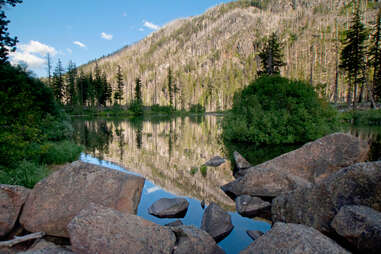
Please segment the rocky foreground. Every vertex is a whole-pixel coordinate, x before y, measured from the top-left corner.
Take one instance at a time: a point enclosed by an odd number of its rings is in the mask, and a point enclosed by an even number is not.
[[[369,148],[368,144],[347,134],[336,133],[307,144],[296,150],[254,167],[239,154],[234,152],[238,170],[242,170],[236,180],[222,187],[230,196],[235,198],[237,211],[243,216],[250,217],[259,216],[271,219],[274,224],[271,230],[264,234],[258,231],[247,231],[254,242],[240,253],[379,253],[381,246],[381,162],[365,162]],[[229,214],[216,204],[210,204],[204,211],[201,228],[174,223],[166,226],[162,226],[146,220],[136,215],[144,184],[144,178],[81,162],[75,162],[65,166],[37,184],[32,190],[17,186],[0,185],[0,237],[10,241],[0,241],[0,253],[16,253],[22,250],[27,254],[48,253],[214,253],[225,253],[216,243],[228,235],[234,228]],[[149,209],[150,213],[161,218],[183,217],[187,211],[188,203],[184,198],[157,200]],[[10,248],[23,243],[24,248]]]

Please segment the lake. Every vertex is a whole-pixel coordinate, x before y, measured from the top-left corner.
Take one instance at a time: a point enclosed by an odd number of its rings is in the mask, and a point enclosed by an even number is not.
[[[77,118],[73,119],[73,124],[76,142],[84,146],[85,150],[81,156],[81,160],[137,175],[144,176],[146,180],[137,214],[162,226],[177,219],[160,219],[148,214],[148,207],[160,198],[185,197],[190,204],[186,216],[180,220],[186,225],[193,225],[200,227],[204,209],[201,206],[201,201],[205,202],[206,206],[212,202],[216,203],[230,214],[235,229],[224,239],[218,243],[227,253],[238,253],[252,242],[245,230],[258,230],[265,232],[271,228],[270,222],[260,218],[251,219],[243,217],[235,211],[235,203],[219,187],[233,180],[232,164],[229,158],[231,153],[236,150],[243,154],[252,164],[257,164],[294,149],[302,145],[284,146],[258,147],[239,145],[231,145],[225,144],[220,140],[221,130],[219,123],[223,117],[218,115],[195,115],[195,116],[171,118],[161,117],[152,117],[148,119],[137,119],[133,120],[96,118],[96,119]],[[381,132],[379,128],[358,128],[348,127],[344,130],[372,142],[371,160],[380,158],[381,142]],[[208,167],[205,175],[199,167],[216,155],[229,159],[219,167]]]

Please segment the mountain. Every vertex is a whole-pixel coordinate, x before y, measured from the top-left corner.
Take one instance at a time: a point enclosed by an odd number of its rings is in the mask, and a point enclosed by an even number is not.
[[[224,110],[231,107],[234,92],[244,87],[255,78],[259,63],[258,54],[266,37],[273,32],[277,32],[284,46],[284,56],[287,66],[282,68],[281,74],[286,77],[311,81],[321,93],[332,99],[335,91],[336,74],[340,44],[339,40],[350,22],[353,7],[350,0],[240,0],[217,6],[208,10],[202,15],[175,20],[135,44],[126,47],[108,56],[98,59],[80,67],[86,73],[94,70],[96,64],[106,73],[108,81],[116,87],[116,73],[119,65],[122,71],[125,83],[124,102],[129,101],[133,98],[135,79],[141,77],[143,85],[143,100],[146,105],[158,104],[169,105],[168,80],[168,68],[172,68],[173,78],[177,88],[174,103],[177,108],[188,108],[193,104],[201,104],[209,111]],[[362,1],[363,22],[370,25],[375,19],[378,5],[377,1]],[[338,81],[339,85],[338,94],[340,98],[344,98],[345,87],[343,75],[339,75]]]

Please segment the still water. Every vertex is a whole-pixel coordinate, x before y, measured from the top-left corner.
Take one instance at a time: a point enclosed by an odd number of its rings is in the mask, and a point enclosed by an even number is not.
[[[252,147],[223,144],[220,140],[221,129],[219,123],[223,117],[213,115],[191,117],[138,119],[133,121],[124,119],[88,119],[80,118],[74,119],[75,137],[77,142],[85,147],[85,153],[80,157],[83,161],[102,165],[113,169],[143,176],[146,180],[137,214],[162,226],[177,219],[160,219],[148,214],[148,208],[152,203],[161,198],[182,197],[186,198],[190,204],[186,216],[180,220],[186,225],[194,225],[200,228],[203,211],[201,201],[205,202],[206,206],[212,202],[216,203],[228,212],[231,216],[234,229],[227,237],[218,243],[227,253],[238,253],[252,242],[245,230],[259,230],[264,232],[270,229],[270,222],[260,218],[251,219],[240,216],[235,210],[235,203],[219,187],[233,180],[232,165],[229,159],[222,165],[218,167],[208,167],[205,175],[201,173],[200,166],[213,157],[217,155],[228,159],[232,151],[236,150],[243,154],[252,164],[257,164],[294,149],[301,145],[256,148]],[[370,141],[374,141],[372,157],[377,157],[379,153],[380,133],[376,128],[347,128],[346,131]]]

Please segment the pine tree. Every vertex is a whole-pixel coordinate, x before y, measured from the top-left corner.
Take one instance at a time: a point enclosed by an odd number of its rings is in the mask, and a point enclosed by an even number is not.
[[[269,75],[280,74],[280,67],[284,66],[287,64],[283,62],[283,59],[282,46],[276,33],[275,32],[271,34],[270,38],[266,40],[264,48],[260,51],[259,55],[261,62],[262,68],[259,72],[258,70],[258,75]]]
[[[142,82],[141,84],[141,80],[140,78],[136,78],[135,83],[135,100],[138,104],[142,104],[142,95],[141,86]]]
[[[381,41],[380,43],[381,35],[381,9],[379,9],[377,16],[377,18],[375,27],[374,32],[372,36],[371,42],[373,42],[369,51],[369,64],[373,69],[373,87],[374,95],[378,101],[381,97]]]
[[[0,0],[0,64],[3,64],[8,62],[8,56],[9,52],[14,52],[16,49],[16,45],[18,41],[17,37],[12,38],[9,34],[8,29],[8,27],[7,27],[10,22],[7,18],[3,9],[5,9],[7,4],[12,6],[13,7],[17,5],[15,4],[22,3],[22,0]]]
[[[72,105],[74,105],[77,101],[76,85],[77,73],[77,69],[75,64],[71,61],[70,61],[67,68],[66,78],[67,78],[66,94],[67,104]]]
[[[124,85],[123,80],[123,76],[121,72],[121,68],[118,64],[118,70],[116,75],[117,85],[117,89],[114,94],[114,99],[116,103],[117,101],[120,106],[122,99],[123,101],[123,91]]]
[[[62,103],[63,101],[65,88],[64,87],[64,70],[62,66],[62,63],[60,59],[58,59],[57,65],[54,72],[53,73],[53,85],[52,83],[53,92],[57,101]]]
[[[108,83],[106,74],[104,73],[103,72],[101,79],[102,89],[103,93],[101,99],[102,97],[101,104],[104,106],[108,105],[107,104],[108,101],[110,105],[112,102],[112,88],[110,83]]]
[[[95,67],[94,72],[94,76],[95,76],[93,81],[95,90],[95,96],[98,106],[103,105],[104,103],[104,90],[102,78],[101,73],[101,71],[97,63],[97,61]]]
[[[170,67],[168,69],[168,86],[169,102],[171,107],[173,107],[173,80],[172,71]]]
[[[357,4],[351,23],[349,30],[345,31],[345,38],[342,43],[344,47],[341,53],[341,62],[340,66],[346,73],[349,84],[348,86],[347,103],[350,104],[352,99],[351,100],[352,87],[354,88],[353,101],[353,108],[356,108],[357,98],[357,92],[358,86],[363,84],[365,80],[364,74],[365,64],[365,42],[367,37],[367,33],[364,25],[361,21],[361,18],[359,4]]]

